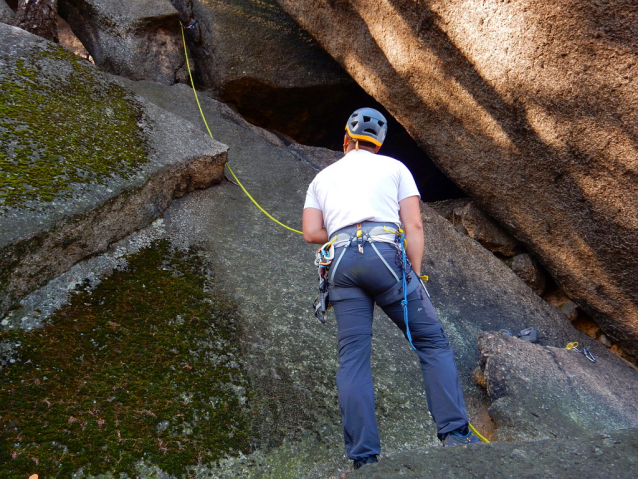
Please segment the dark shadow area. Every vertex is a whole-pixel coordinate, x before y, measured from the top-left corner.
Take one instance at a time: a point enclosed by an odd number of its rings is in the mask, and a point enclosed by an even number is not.
[[[345,123],[353,111],[364,106],[375,108],[382,112],[388,120],[388,137],[379,153],[397,158],[409,168],[415,178],[418,187],[424,201],[440,201],[464,196],[460,189],[439,170],[396,119],[391,116],[384,107],[367,94],[355,82],[337,86],[318,86],[310,88],[288,89],[274,88],[259,82],[247,79],[230,84],[219,96],[250,122],[257,125],[282,134],[302,144],[327,148],[338,151],[342,150]]]

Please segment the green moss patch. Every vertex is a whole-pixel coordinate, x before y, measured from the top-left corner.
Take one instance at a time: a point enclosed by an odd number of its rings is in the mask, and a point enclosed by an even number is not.
[[[159,243],[130,258],[127,269],[115,273],[92,291],[78,291],[69,305],[60,310],[48,325],[38,330],[5,332],[0,335],[0,341],[19,342],[19,359],[0,371],[0,477],[26,477],[37,472],[40,478],[68,477],[83,466],[85,473],[124,472],[134,477],[134,464],[142,459],[172,474],[184,474],[189,466],[212,462],[219,458],[247,451],[250,435],[246,411],[247,382],[239,362],[239,335],[236,308],[216,293],[197,255],[174,252],[165,244]]]
[[[136,166],[147,160],[146,140],[141,126],[142,108],[127,90],[110,81],[89,64],[61,47],[50,45],[27,60],[4,58],[6,70],[0,72],[0,211],[10,206],[22,206],[29,200],[50,201],[57,197],[69,197],[73,183],[104,183],[108,175],[117,174],[125,177],[134,171]]]

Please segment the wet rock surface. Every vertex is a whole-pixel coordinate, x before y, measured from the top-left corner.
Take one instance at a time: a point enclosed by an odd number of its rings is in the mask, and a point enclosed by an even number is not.
[[[178,12],[171,4],[169,0],[137,0],[116,4],[94,0],[60,0],[59,5],[60,15],[66,20],[99,67],[106,71],[136,80],[151,80],[167,84],[172,84],[179,80],[185,81],[187,72],[179,70],[186,68],[182,44]]]
[[[598,322],[607,335],[630,354],[638,355],[638,275],[634,274],[638,252],[636,180],[636,104],[638,93],[635,81],[637,65],[636,22],[638,7],[630,0],[609,3],[570,0],[559,5],[533,0],[521,2],[445,1],[418,2],[399,0],[382,3],[369,1],[279,0],[279,4],[308,31],[346,70],[368,92],[395,116],[449,177],[539,257],[567,294]]]
[[[0,24],[0,49],[3,110],[7,113],[2,119],[2,169],[4,173],[0,212],[0,292],[0,310],[3,314],[21,297],[67,270],[80,259],[104,250],[111,243],[148,224],[165,210],[172,199],[196,188],[206,187],[222,179],[227,146],[211,140],[189,124],[135,95],[89,64],[62,49],[14,27]],[[38,131],[33,137],[28,131]]]
[[[506,337],[498,333],[483,333],[478,338],[479,362],[491,403],[489,413],[497,427],[494,439],[500,441],[532,440],[550,438],[577,438],[591,431],[602,433],[629,428],[638,428],[638,409],[635,398],[638,393],[638,372],[617,361],[604,357],[593,362],[577,351],[529,343],[513,337]]]
[[[358,478],[381,479],[397,477],[412,479],[431,477],[507,478],[518,477],[532,478],[537,477],[555,478],[573,475],[581,478],[596,479],[602,477],[618,479],[632,479],[635,475],[635,469],[638,463],[636,452],[638,448],[638,431],[634,429],[614,432],[606,435],[597,434],[576,439],[563,438],[533,442],[495,443],[488,445],[478,445],[449,448],[434,448],[414,450],[382,458],[379,463],[366,466],[349,474],[347,478]]]

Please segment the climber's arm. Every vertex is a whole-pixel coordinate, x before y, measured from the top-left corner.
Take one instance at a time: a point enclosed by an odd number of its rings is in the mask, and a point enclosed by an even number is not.
[[[323,215],[322,211],[314,208],[305,208],[303,212],[302,221],[302,228],[304,240],[309,243],[323,244],[328,241],[328,233],[324,226],[323,219]]]

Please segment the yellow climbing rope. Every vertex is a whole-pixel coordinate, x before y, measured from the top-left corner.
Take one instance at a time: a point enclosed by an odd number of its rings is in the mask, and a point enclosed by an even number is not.
[[[194,95],[199,111],[208,133],[211,138],[214,138],[207,122],[196,91],[191,71],[188,52],[185,39],[184,26],[180,21],[182,38],[186,62],[190,80]],[[302,232],[286,225],[276,219],[272,216],[263,208],[259,204],[250,194],[243,185],[234,173],[227,162],[226,166],[237,183],[246,195],[255,205],[262,212],[273,221],[286,229],[299,234],[303,234]],[[473,431],[482,442],[488,443],[491,442],[484,437],[469,423],[469,428]],[[427,276],[420,277],[426,281],[428,280]]]
[[[186,61],[189,76],[194,95],[202,118],[208,133],[211,138],[214,138],[207,122],[196,91],[191,71],[188,53],[186,45],[184,30],[184,26],[180,21],[182,38]],[[250,194],[243,185],[234,173],[227,162],[226,166],[237,183],[250,200],[254,203],[256,207],[266,215],[266,216],[279,225],[291,231],[299,234],[303,234],[302,231],[297,230],[286,225],[276,219],[263,208],[259,204]]]
[[[470,422],[469,427],[476,435],[482,442],[486,443],[490,443],[490,441],[483,436],[473,427],[471,423]]]

